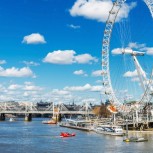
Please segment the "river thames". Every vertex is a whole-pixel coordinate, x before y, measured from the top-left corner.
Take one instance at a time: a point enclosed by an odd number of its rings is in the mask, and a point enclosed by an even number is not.
[[[139,136],[143,136],[148,138],[149,142],[138,142],[140,143],[132,142],[123,142],[123,137],[111,136],[102,135],[91,132],[86,132],[60,127],[57,125],[50,125],[42,124],[42,119],[33,119],[33,121],[31,122],[18,121],[14,122],[5,121],[0,123],[0,153],[153,153],[153,134],[146,133],[144,134],[139,133]],[[76,133],[76,137],[64,138],[59,138],[60,132],[65,132]]]

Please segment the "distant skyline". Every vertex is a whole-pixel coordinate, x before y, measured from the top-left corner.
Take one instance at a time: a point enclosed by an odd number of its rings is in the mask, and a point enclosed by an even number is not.
[[[48,101],[48,102],[53,101],[56,103],[70,103],[74,101],[79,104],[87,101],[93,103],[97,104],[104,100],[104,92],[102,88],[101,63],[101,54],[103,34],[107,18],[112,5],[112,0],[37,0],[0,0],[0,53],[0,101],[27,101],[31,102]],[[112,81],[113,86],[115,91],[119,93],[124,93],[124,96],[132,97],[133,91],[124,84],[126,78],[132,85],[136,90],[136,98],[140,97],[141,91],[138,80],[137,73],[132,65],[129,70],[125,68],[121,64],[120,48],[127,47],[137,50],[146,52],[145,58],[141,57],[140,59],[148,78],[152,67],[153,43],[152,39],[153,33],[153,20],[149,11],[143,0],[127,0],[127,2],[120,11],[113,31],[110,47],[110,62]],[[119,69],[118,65],[121,65],[120,73],[114,73]]]

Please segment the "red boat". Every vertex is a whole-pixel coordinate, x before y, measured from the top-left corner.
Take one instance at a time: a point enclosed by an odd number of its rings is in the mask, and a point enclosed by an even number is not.
[[[75,133],[70,134],[70,133],[65,132],[61,132],[60,137],[72,137],[76,135]]]

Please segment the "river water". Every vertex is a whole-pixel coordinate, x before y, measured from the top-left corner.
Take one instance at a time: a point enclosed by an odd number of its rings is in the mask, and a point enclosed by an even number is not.
[[[0,153],[153,153],[153,134],[137,134],[140,136],[144,136],[150,140],[147,142],[142,142],[136,143],[124,142],[122,137],[113,136],[109,136],[97,134],[93,132],[86,132],[60,127],[57,125],[47,125],[41,123],[42,119],[33,119],[33,122],[25,122],[21,120],[14,122],[5,121],[0,123]],[[65,132],[76,133],[76,137],[63,138],[59,138],[60,132]],[[134,135],[136,134],[131,134]]]

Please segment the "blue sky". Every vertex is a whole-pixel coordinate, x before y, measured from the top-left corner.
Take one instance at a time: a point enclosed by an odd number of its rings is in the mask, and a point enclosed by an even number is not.
[[[112,2],[109,0],[107,1],[91,0],[9,0],[0,0],[0,18],[1,22],[0,27],[0,91],[0,101],[7,101],[11,100],[20,101],[30,101],[37,102],[41,100],[45,101],[49,101],[69,103],[74,100],[77,103],[81,103],[87,101],[94,103],[99,103],[104,98],[102,86],[101,65],[101,53],[103,33],[108,13],[112,6]],[[151,71],[153,50],[152,35],[153,37],[153,20],[149,11],[144,2],[127,0],[127,3],[121,11],[113,32],[111,42],[110,49],[113,50],[117,48],[128,47],[146,52],[146,57],[139,59],[145,67],[148,75]],[[139,91],[140,86],[138,81],[130,81],[133,80],[137,80],[137,75],[133,75],[134,70],[135,70],[133,66],[129,69],[124,68],[124,72],[122,69],[125,66],[117,63],[122,59],[121,55],[115,55],[110,53],[111,70],[113,87],[119,93],[126,92],[128,97],[133,97],[131,89],[124,85],[123,87],[123,83],[126,79]],[[127,39],[121,41],[123,33],[119,32],[120,25],[125,34]],[[121,70],[117,75],[116,71],[119,66],[121,66]],[[130,76],[124,77],[126,72],[130,72]],[[122,26],[125,25],[120,21],[126,21],[126,26]],[[136,97],[140,97],[141,88],[139,94],[137,93]]]

